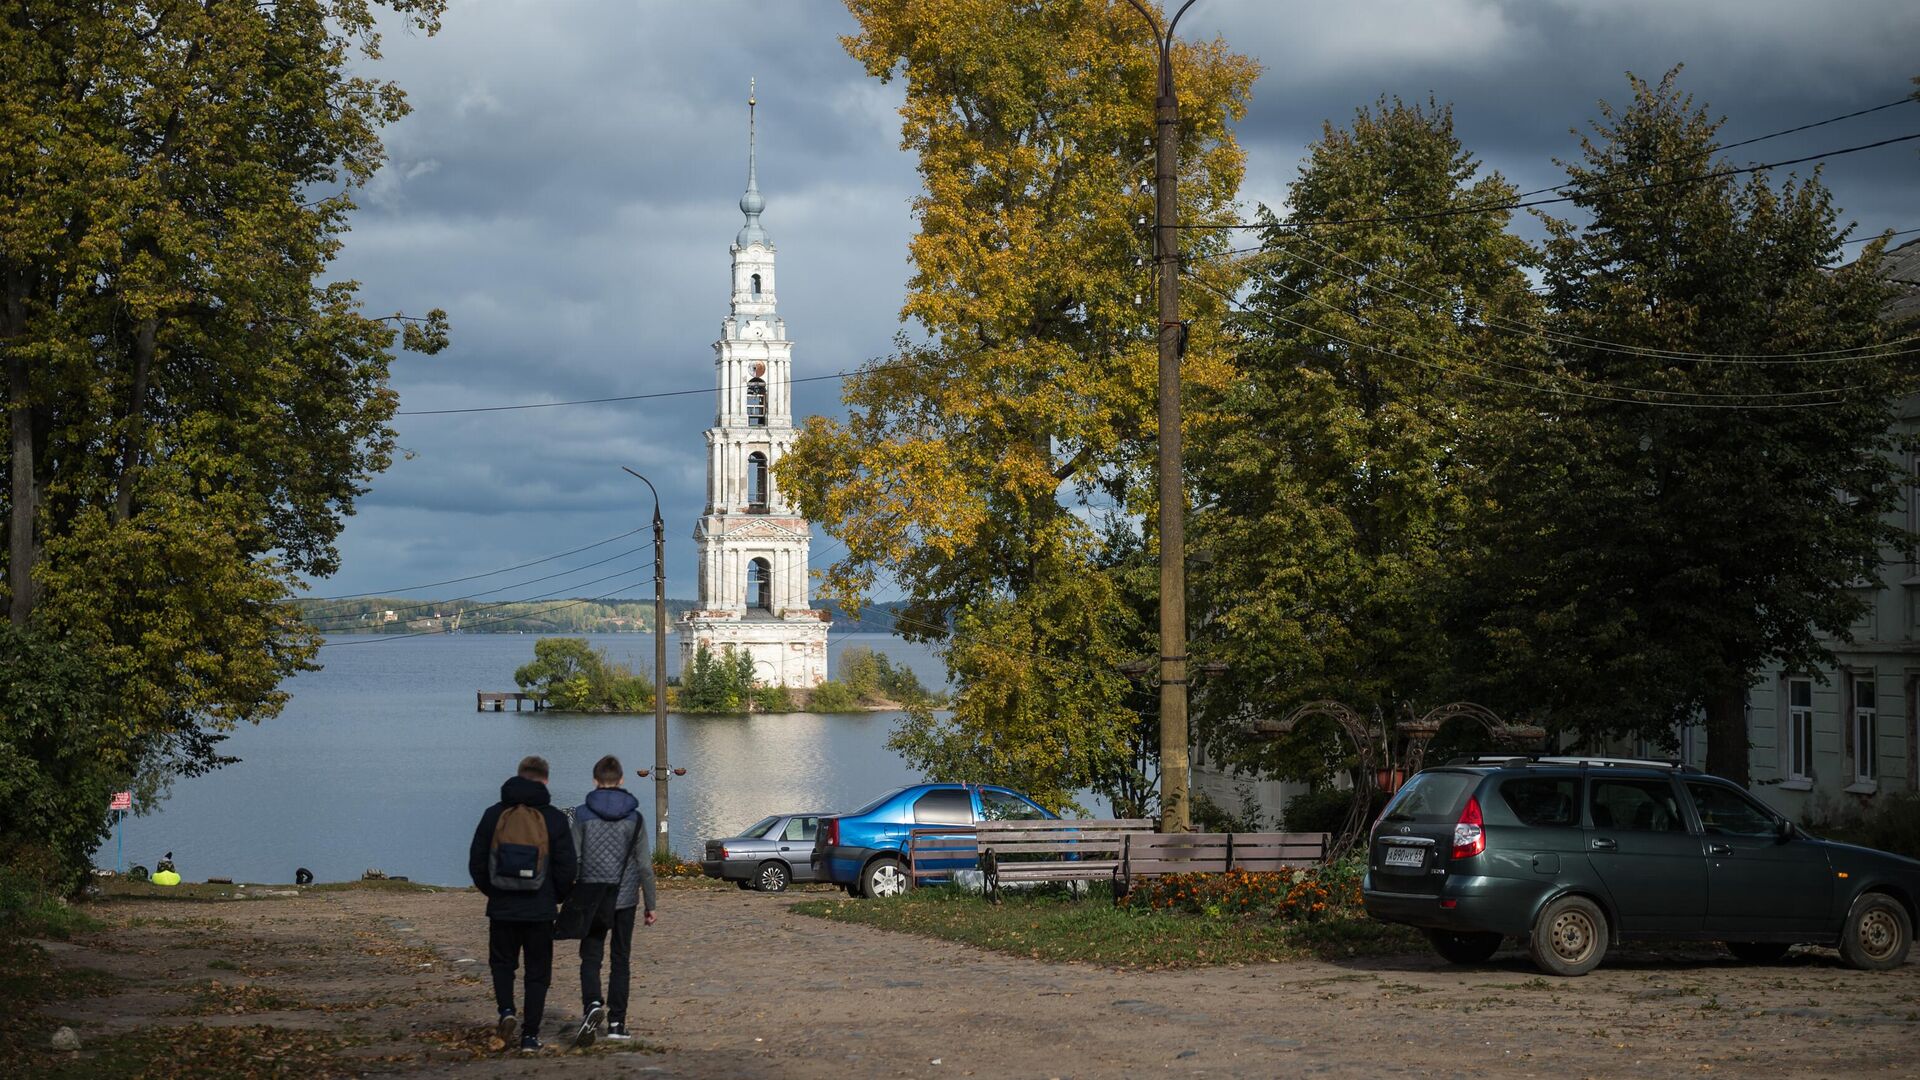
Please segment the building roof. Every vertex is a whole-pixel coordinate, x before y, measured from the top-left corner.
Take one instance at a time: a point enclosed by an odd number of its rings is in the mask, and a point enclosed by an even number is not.
[[[1883,258],[1881,274],[1896,285],[1900,292],[1885,306],[1884,317],[1897,328],[1912,328],[1920,323],[1920,238],[1886,250]]]

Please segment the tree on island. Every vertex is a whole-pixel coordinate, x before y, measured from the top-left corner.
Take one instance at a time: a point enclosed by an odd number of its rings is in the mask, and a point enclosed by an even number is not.
[[[603,650],[594,649],[582,638],[543,638],[535,642],[535,660],[515,670],[515,684],[541,695],[552,708],[564,711],[642,712],[652,708],[655,689],[649,679],[609,659]]]

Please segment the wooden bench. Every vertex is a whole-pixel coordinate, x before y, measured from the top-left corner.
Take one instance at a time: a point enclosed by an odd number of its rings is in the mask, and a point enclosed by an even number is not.
[[[1151,834],[1152,822],[1145,819],[1071,819],[1063,820],[1013,820],[980,823],[975,832],[986,897],[997,903],[1000,884],[1009,883],[1110,879],[1120,865],[1129,836]]]
[[[930,826],[913,828],[910,832],[905,849],[909,888],[925,880],[950,878],[955,869],[972,868],[978,866],[978,849],[973,826]]]
[[[1271,872],[1286,867],[1309,867],[1325,860],[1330,833],[1140,833],[1126,836],[1119,862],[1113,873],[1115,898],[1125,897],[1135,880],[1177,873],[1221,873],[1234,869],[1250,872]]]

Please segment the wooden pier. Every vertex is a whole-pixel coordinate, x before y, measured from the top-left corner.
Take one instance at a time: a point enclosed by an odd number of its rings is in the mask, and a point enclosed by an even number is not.
[[[522,711],[522,702],[531,702],[535,712],[544,710],[544,700],[539,695],[520,692],[494,692],[476,691],[476,711],[485,712],[490,704],[493,712],[502,712],[507,701],[513,701],[515,713]]]

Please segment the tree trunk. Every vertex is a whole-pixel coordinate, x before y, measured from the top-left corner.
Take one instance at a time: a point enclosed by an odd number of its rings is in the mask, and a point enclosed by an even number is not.
[[[131,516],[135,476],[144,439],[145,413],[151,367],[157,344],[157,318],[149,317],[140,323],[135,332],[135,366],[128,417],[122,435],[120,473],[117,483],[113,521],[117,524],[125,522]]]
[[[31,614],[34,598],[32,576],[35,560],[34,525],[37,507],[32,411],[29,396],[29,365],[25,359],[16,356],[8,358],[8,417],[11,430],[9,547],[8,580],[10,592],[9,620],[16,626],[25,626]]]
[[[1705,723],[1708,743],[1707,750],[1706,771],[1747,787],[1750,782],[1750,737],[1746,714],[1747,676],[1738,674],[1709,695],[1705,703]]]

